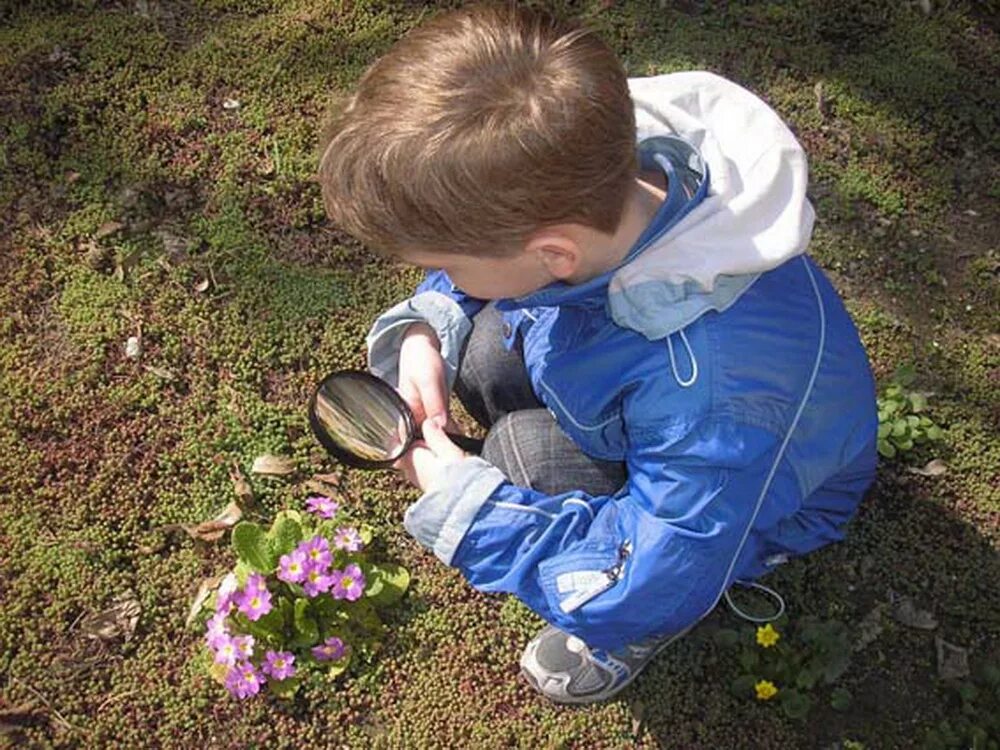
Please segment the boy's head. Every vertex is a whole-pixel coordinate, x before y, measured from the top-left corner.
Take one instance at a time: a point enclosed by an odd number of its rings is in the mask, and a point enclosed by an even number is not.
[[[474,6],[441,15],[410,32],[364,74],[355,93],[335,123],[319,170],[325,204],[330,217],[375,250],[425,265],[448,253],[497,260],[519,255],[541,229],[559,225],[579,225],[607,235],[615,231],[636,173],[634,114],[623,69],[612,51],[593,33],[539,12],[517,7]]]

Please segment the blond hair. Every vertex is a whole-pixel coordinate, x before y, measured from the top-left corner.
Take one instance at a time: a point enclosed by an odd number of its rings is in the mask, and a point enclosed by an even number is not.
[[[375,250],[403,256],[407,249],[497,256],[514,252],[540,227],[566,222],[580,223],[611,234],[619,224],[629,187],[636,174],[634,114],[624,71],[614,54],[595,33],[526,8],[477,5],[441,15],[409,32],[364,74],[352,98],[329,129],[334,134],[323,155],[319,175],[326,211],[336,223]]]

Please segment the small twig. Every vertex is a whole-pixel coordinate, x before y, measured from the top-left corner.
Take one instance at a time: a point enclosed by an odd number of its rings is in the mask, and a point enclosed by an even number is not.
[[[15,677],[11,677],[10,682],[19,684],[30,692],[44,704],[51,712],[57,721],[65,728],[72,731],[87,733],[87,731],[72,724],[60,714],[42,694],[30,685],[21,681]]]
[[[85,610],[80,612],[80,613],[69,627],[67,632],[72,632],[74,629],[84,617],[86,614]]]
[[[97,711],[98,713],[111,703],[119,699],[133,695],[138,691],[132,690],[134,691],[128,691],[110,696],[106,699],[98,706]]]

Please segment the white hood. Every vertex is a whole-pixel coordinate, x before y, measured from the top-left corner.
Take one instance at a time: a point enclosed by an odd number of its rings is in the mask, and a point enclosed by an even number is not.
[[[759,98],[732,82],[708,72],[684,72],[628,81],[635,106],[638,141],[654,136],[677,135],[695,147],[708,166],[710,189],[706,198],[651,246],[614,274],[609,287],[610,310],[616,321],[657,339],[687,324],[707,310],[727,308],[758,275],[805,251],[812,232],[814,212],[806,196],[808,175],[805,152],[779,116]],[[672,313],[649,309],[650,300],[660,299],[672,308]]]

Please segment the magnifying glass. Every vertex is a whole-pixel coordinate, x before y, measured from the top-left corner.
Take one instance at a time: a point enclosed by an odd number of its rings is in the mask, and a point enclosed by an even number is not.
[[[368,469],[388,468],[408,451],[414,442],[422,437],[410,407],[389,383],[367,372],[356,370],[341,370],[328,375],[318,386],[309,403],[308,412],[310,425],[316,438],[333,457],[352,467]],[[465,452],[480,453],[484,441],[466,436],[447,433],[449,438]]]

